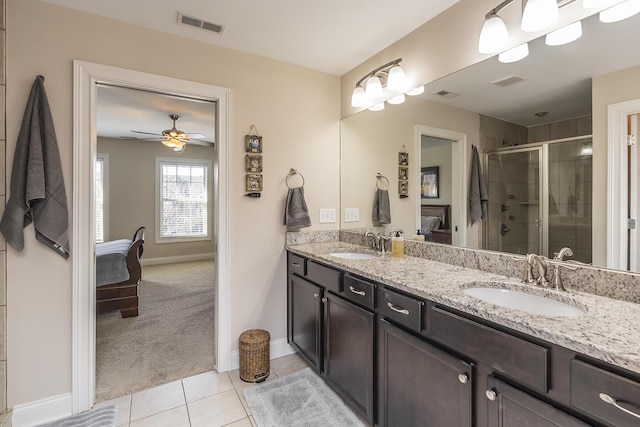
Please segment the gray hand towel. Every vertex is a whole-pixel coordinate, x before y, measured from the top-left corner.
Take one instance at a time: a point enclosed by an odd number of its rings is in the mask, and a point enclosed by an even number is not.
[[[295,188],[290,188],[287,194],[283,224],[292,229],[307,227],[311,226],[311,222],[304,196],[304,191],[303,187],[297,187]]]
[[[469,204],[471,223],[473,224],[479,220],[487,220],[488,202],[488,195],[482,174],[478,150],[474,145],[472,153],[471,176],[469,194]]]
[[[387,224],[391,223],[390,203],[389,199],[388,190],[384,189],[377,189],[374,200],[373,213],[373,220],[378,221],[383,224]]]
[[[11,193],[0,224],[0,230],[9,244],[20,252],[24,247],[23,229],[33,221],[37,240],[54,250],[65,259],[69,258],[68,217],[67,203],[59,152],[52,118],[44,88],[44,76],[38,76],[31,89],[16,146],[10,185]]]

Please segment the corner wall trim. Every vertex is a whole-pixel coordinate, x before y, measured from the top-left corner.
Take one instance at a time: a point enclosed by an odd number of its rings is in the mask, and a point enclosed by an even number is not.
[[[15,406],[12,411],[12,416],[11,421],[13,427],[29,427],[53,421],[72,415],[72,394],[68,393],[34,402]]]
[[[287,339],[283,338],[282,339],[274,340],[270,342],[270,359],[273,359],[291,354],[295,352],[294,348],[288,344]],[[232,353],[232,363],[231,370],[239,369],[240,365],[239,360],[239,350],[234,350]]]

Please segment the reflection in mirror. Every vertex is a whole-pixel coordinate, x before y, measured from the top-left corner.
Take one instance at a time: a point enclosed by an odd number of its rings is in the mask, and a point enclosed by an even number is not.
[[[606,206],[606,200],[593,200],[593,185],[606,186],[604,178],[594,183],[592,154],[596,145],[591,136],[593,130],[592,105],[607,105],[592,88],[592,80],[640,64],[640,56],[629,53],[629,40],[634,40],[640,25],[640,15],[612,24],[604,24],[594,15],[583,20],[583,37],[567,45],[546,46],[542,37],[529,43],[530,55],[521,61],[504,65],[495,57],[426,85],[424,94],[399,105],[390,105],[382,112],[364,111],[343,119],[341,126],[341,208],[359,208],[359,220],[342,221],[341,227],[351,229],[376,225],[370,220],[376,171],[397,179],[397,153],[403,144],[409,152],[409,198],[400,199],[392,181],[390,194],[392,223],[384,230],[403,229],[406,237],[412,237],[422,225],[422,205],[449,206],[451,243],[455,245],[513,253],[539,253],[551,257],[563,246],[573,248],[573,260],[589,263],[593,261],[592,234],[592,206]],[[470,156],[472,144],[477,145],[481,153],[483,171],[489,194],[489,219],[472,225],[467,221]],[[438,160],[438,155],[430,154],[426,137],[435,135],[419,130],[426,128],[462,135],[462,155],[452,154],[451,160]],[[439,166],[439,199],[423,197],[421,168]],[[606,156],[606,144],[603,140],[599,155]],[[466,239],[456,238],[456,232],[466,232]],[[623,87],[630,82],[620,81],[615,82]],[[451,189],[447,189],[449,176],[452,180]]]

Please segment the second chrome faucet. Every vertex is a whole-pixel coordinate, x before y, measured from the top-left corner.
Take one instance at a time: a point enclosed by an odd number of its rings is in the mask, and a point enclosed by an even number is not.
[[[548,263],[553,265],[553,273],[551,282],[551,286],[557,290],[565,290],[562,281],[560,273],[561,263],[563,260],[564,256],[573,256],[573,251],[567,247],[563,247],[555,256],[553,260],[547,260],[544,256],[533,254],[527,254],[525,260],[526,261],[525,272],[523,279],[523,282],[528,283],[534,283],[545,288],[549,286],[549,282],[547,278]],[[537,278],[534,279],[535,273],[537,273]]]

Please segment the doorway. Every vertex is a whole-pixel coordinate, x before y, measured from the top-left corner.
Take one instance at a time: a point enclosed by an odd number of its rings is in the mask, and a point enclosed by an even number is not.
[[[231,353],[229,291],[229,239],[228,232],[229,210],[228,196],[229,174],[228,120],[230,89],[81,61],[74,61],[74,118],[73,223],[72,244],[75,249],[72,253],[73,277],[72,352],[72,412],[77,413],[91,408],[95,398],[95,287],[86,285],[94,282],[95,274],[94,253],[95,237],[94,172],[97,151],[96,112],[97,88],[98,83],[148,90],[179,96],[194,97],[218,103],[216,122],[219,124],[216,137],[217,145],[218,164],[214,171],[214,224],[216,268],[214,277],[217,296],[215,310],[216,368],[219,372],[229,370],[231,366]]]

